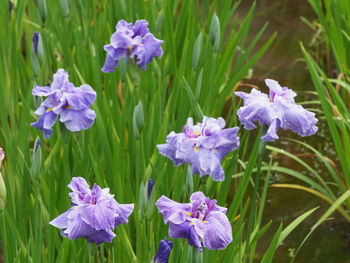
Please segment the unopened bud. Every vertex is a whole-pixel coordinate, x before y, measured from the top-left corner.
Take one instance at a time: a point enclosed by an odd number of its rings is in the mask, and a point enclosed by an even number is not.
[[[68,0],[60,0],[60,5],[62,12],[62,13],[64,17],[68,17],[70,13],[69,4]]]
[[[144,119],[143,106],[142,102],[140,102],[135,106],[133,114],[133,125],[134,137],[135,139],[139,139],[141,131],[143,127],[144,123]]]
[[[35,141],[33,150],[32,159],[32,174],[33,176],[37,176],[39,173],[41,168],[42,158],[42,152],[40,144],[40,139],[38,136]]]
[[[218,16],[214,13],[212,17],[210,28],[210,38],[214,51],[214,52],[218,52],[220,44],[220,34],[221,36],[220,29],[220,22]]]

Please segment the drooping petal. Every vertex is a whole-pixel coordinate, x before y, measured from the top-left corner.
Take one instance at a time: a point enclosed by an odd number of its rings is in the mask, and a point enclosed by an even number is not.
[[[81,219],[80,215],[75,216],[69,223],[68,229],[64,230],[64,234],[66,234],[71,240],[75,240],[76,238],[85,237],[87,237],[96,234],[98,231],[94,229],[94,228],[87,224]]]
[[[44,137],[46,138],[50,138],[52,134],[52,127],[54,124],[57,118],[57,116],[54,112],[50,111],[42,114],[36,122],[30,124],[31,126],[36,128],[44,132]]]
[[[214,150],[210,150],[205,148],[201,148],[197,151],[200,168],[199,170],[201,175],[206,175],[206,174],[210,175],[213,179],[215,181],[222,181],[225,179],[225,175],[219,159]]]
[[[115,233],[110,230],[101,230],[96,233],[92,235],[86,237],[88,241],[88,242],[93,243],[97,243],[95,244],[99,245],[104,242],[106,242],[111,243],[113,239],[116,235]]]
[[[315,118],[315,114],[305,109],[300,105],[293,103],[287,101],[282,98],[277,98],[275,101],[275,107],[277,111],[281,112],[281,118],[282,120],[281,127],[286,130],[290,130],[296,133],[301,136],[309,136],[315,134],[319,128],[315,124],[319,121]]]
[[[183,223],[179,224],[170,223],[169,226],[169,236],[172,238],[185,238],[187,239],[189,244],[198,248],[201,248],[202,246],[199,235],[198,234],[195,230],[194,225],[192,225],[190,221],[184,221]]]
[[[123,223],[128,223],[128,218],[132,213],[134,209],[134,204],[117,204],[116,211],[117,215],[115,218],[115,226],[117,226]]]
[[[206,219],[207,223],[205,223],[203,242],[204,246],[209,249],[225,249],[232,241],[232,229],[229,221],[226,215],[220,212],[211,212]]]
[[[79,111],[69,109],[65,109],[61,114],[60,117],[60,121],[64,123],[67,129],[74,132],[85,130],[91,127],[94,122],[96,115],[94,111],[90,109],[87,109]]]
[[[185,221],[188,217],[188,214],[192,212],[191,211],[189,204],[184,204],[176,202],[170,199],[163,195],[159,198],[155,204],[158,208],[158,212],[163,215],[164,222],[167,223],[168,221],[173,223],[176,224],[180,224]]]

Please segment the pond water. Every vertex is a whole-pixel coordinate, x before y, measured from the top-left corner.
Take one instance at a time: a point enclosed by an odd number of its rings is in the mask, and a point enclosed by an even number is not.
[[[315,33],[299,17],[304,17],[311,21],[315,18],[313,11],[306,0],[258,0],[250,34],[251,40],[266,21],[270,22],[268,28],[264,35],[266,39],[277,31],[278,35],[271,47],[265,55],[254,68],[253,78],[243,82],[256,85],[264,89],[264,78],[270,78],[278,80],[280,84],[293,89],[298,93],[297,102],[317,99],[305,91],[314,91],[310,77],[305,64],[302,60],[302,53],[300,47],[300,40],[307,47]],[[294,249],[296,250],[315,222],[329,206],[318,198],[299,190],[270,188],[264,216],[266,222],[273,220],[274,228],[271,234],[275,231],[281,221],[286,225],[298,216],[314,207],[321,206],[316,212],[299,226],[286,240],[277,252],[274,262],[289,262]],[[332,219],[321,225],[311,236],[299,252],[295,263],[331,263],[350,262],[350,225],[338,214],[334,212]],[[334,160],[336,159],[335,153],[329,150],[334,148],[329,141],[328,129],[322,119],[319,124],[319,133],[315,136],[304,138],[297,138],[291,133],[283,133],[281,137],[290,137],[303,140]],[[303,149],[280,139],[279,144],[275,143],[272,144],[295,154],[304,153]],[[274,174],[274,180],[280,183],[301,183],[290,177],[279,174]],[[302,167],[298,166],[288,158],[279,158],[280,165],[302,171]],[[238,9],[239,17],[244,17],[253,1],[245,0]],[[317,162],[309,157],[305,159],[311,166],[320,170],[323,176],[328,177]],[[257,262],[272,236],[266,238],[266,246],[262,244],[257,254]]]

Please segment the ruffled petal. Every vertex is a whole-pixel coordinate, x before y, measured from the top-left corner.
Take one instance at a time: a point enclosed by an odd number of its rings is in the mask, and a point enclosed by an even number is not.
[[[86,237],[88,241],[88,242],[93,243],[97,243],[95,244],[99,245],[104,242],[106,242],[111,243],[113,238],[117,235],[116,234],[110,230],[101,230],[96,233],[90,236],[88,236]]]
[[[212,249],[225,249],[232,241],[232,229],[229,221],[226,215],[220,212],[211,212],[206,219],[204,230],[203,243],[205,248]]]
[[[275,101],[276,110],[280,111],[282,116],[281,117],[282,120],[281,127],[286,130],[290,130],[296,133],[301,136],[309,136],[315,134],[319,128],[315,124],[319,121],[315,117],[315,113],[309,112],[311,111],[306,110],[300,105],[293,103],[287,101],[282,98],[277,98]]]
[[[69,109],[65,109],[61,114],[60,117],[60,121],[64,123],[67,129],[74,132],[85,130],[91,127],[94,122],[96,115],[94,111],[90,109],[87,109],[79,111]]]
[[[137,57],[137,61],[136,64],[140,66],[142,70],[146,70],[146,64],[147,64],[152,61],[155,56],[160,57],[161,57],[163,53],[163,49],[161,47],[163,40],[160,40],[154,37],[153,34],[149,33],[142,39],[142,46],[137,46],[134,52],[135,53],[131,55],[131,58],[136,57]]]
[[[272,104],[269,99],[268,96],[253,88],[250,94],[242,92],[235,92],[236,95],[240,97],[244,100],[244,104],[237,112],[240,121],[244,126],[245,129],[250,130],[256,128],[255,121],[262,125],[270,125],[273,119],[277,118],[277,117],[272,107]]]
[[[115,219],[115,226],[117,226],[123,223],[128,223],[128,218],[132,213],[134,209],[134,204],[117,204],[116,210],[117,216]]]
[[[110,208],[107,203],[100,203],[97,205],[93,204],[91,205],[87,205],[81,208],[81,216],[82,220],[91,226],[92,226],[97,230],[108,230],[114,228],[115,222],[115,218],[116,214],[114,210],[110,209]]]
[[[133,28],[134,36],[138,35],[139,36],[143,36],[150,32],[148,28],[148,21],[144,20],[137,20],[134,25]]]
[[[69,224],[69,226],[63,233],[67,235],[67,237],[71,239],[71,240],[75,240],[76,238],[85,237],[91,236],[99,232],[92,227],[87,224],[81,219],[80,215],[77,215]]]
[[[163,215],[164,223],[171,222],[175,224],[180,224],[189,218],[189,213],[191,213],[191,209],[189,204],[184,204],[176,202],[170,199],[163,195],[159,198],[155,204],[157,206],[158,210],[159,213]]]
[[[96,99],[96,93],[89,85],[85,84],[81,86],[76,88],[69,93],[67,93],[66,98],[67,101],[69,106],[74,110],[81,110],[89,108],[95,101]]]

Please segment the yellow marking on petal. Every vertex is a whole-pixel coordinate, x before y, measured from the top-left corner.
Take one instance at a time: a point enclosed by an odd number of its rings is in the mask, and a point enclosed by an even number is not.
[[[133,48],[132,46],[128,46],[127,49],[128,47],[129,52],[131,52]]]
[[[205,220],[202,222],[207,223],[209,222]]]
[[[217,151],[217,149],[212,150],[216,153]]]
[[[198,135],[199,137],[200,133],[196,131],[195,131],[194,130],[194,134]]]
[[[48,112],[52,111],[53,108],[49,108],[45,111]]]
[[[192,216],[192,214],[191,213],[186,211],[185,213],[190,216]]]
[[[195,223],[192,222],[190,222],[190,226],[191,226]]]
[[[197,147],[194,148],[195,152],[196,152],[200,149]]]
[[[240,214],[236,216],[233,220],[233,222],[237,221],[240,217],[241,215]]]
[[[72,107],[68,105],[68,106],[65,107],[68,109],[72,109]]]
[[[71,209],[73,209],[73,210],[77,208],[77,206],[72,206]]]

